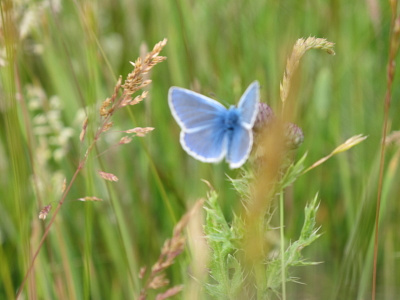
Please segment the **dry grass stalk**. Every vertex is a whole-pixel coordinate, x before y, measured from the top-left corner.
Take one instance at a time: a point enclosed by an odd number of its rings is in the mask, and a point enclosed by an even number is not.
[[[152,80],[144,80],[143,75],[147,73],[158,63],[164,61],[167,57],[157,56],[166,44],[167,40],[166,39],[156,44],[151,52],[147,54],[143,62],[139,58],[134,66],[134,70],[127,76],[124,85],[121,85],[122,81],[122,77],[120,77],[115,86],[112,96],[104,101],[100,108],[101,123],[96,132],[85,153],[84,157],[80,160],[76,170],[64,191],[51,219],[46,227],[37,249],[33,255],[26,273],[16,294],[17,299],[20,297],[26,282],[32,271],[37,257],[48,235],[58,213],[67,197],[71,188],[81,171],[84,167],[91,152],[94,148],[102,133],[112,127],[113,123],[109,120],[117,110],[122,107],[120,103],[126,103],[131,98],[133,94],[149,84]],[[41,219],[45,219],[51,208],[49,205],[40,212],[39,216]],[[84,123],[80,139],[82,141],[86,133],[86,126]],[[122,86],[124,90],[120,98],[118,95]],[[148,94],[143,92],[141,100],[135,102],[140,102]]]
[[[97,141],[102,133],[110,129],[114,125],[109,120],[117,110],[128,105],[134,105],[139,103],[147,97],[148,92],[143,90],[142,94],[132,99],[132,95],[150,84],[152,80],[145,80],[144,75],[148,73],[155,65],[165,60],[165,56],[159,56],[159,54],[168,41],[165,38],[164,40],[156,44],[151,52],[146,55],[143,61],[140,57],[134,63],[130,62],[134,67],[133,71],[128,74],[124,84],[122,84],[122,77],[120,76],[114,88],[113,95],[105,100],[100,107],[100,115],[102,119],[102,124],[95,135],[95,142]],[[119,92],[122,87],[123,91],[122,95],[118,97]],[[140,136],[142,135],[136,134]]]
[[[202,207],[204,200],[202,199],[197,201],[192,209],[184,215],[174,228],[172,238],[165,241],[161,251],[161,253],[156,263],[152,266],[151,271],[140,293],[139,300],[143,300],[147,298],[147,292],[150,288],[155,290],[166,286],[169,284],[169,280],[165,276],[164,271],[175,262],[176,257],[183,252],[186,243],[186,239],[183,233],[190,219],[196,211]],[[166,299],[174,295],[182,290],[183,286],[175,286],[162,293],[157,295],[156,299]],[[139,278],[143,279],[148,268],[144,267],[140,269]]]
[[[352,137],[348,139],[343,143],[337,147],[328,155],[322,158],[316,162],[304,171],[303,170],[303,174],[315,168],[323,163],[335,155],[348,150],[353,147],[365,140],[367,137],[360,134]]]
[[[321,38],[310,37],[306,39],[298,39],[294,46],[291,54],[287,61],[283,79],[282,83],[280,85],[280,95],[283,107],[287,99],[290,89],[292,76],[295,72],[302,57],[308,50],[313,49],[320,49],[326,51],[328,54],[335,55],[333,48],[335,44]]]
[[[376,208],[375,221],[375,227],[373,267],[371,299],[376,300],[377,263],[378,259],[379,226],[381,202],[382,197],[385,162],[385,158],[386,138],[388,129],[389,117],[389,113],[392,95],[392,91],[396,66],[396,57],[397,59],[400,43],[400,15],[398,11],[398,1],[395,0],[390,1],[391,11],[391,24],[390,28],[391,30],[389,44],[389,54],[387,68],[387,84],[384,103],[384,115],[382,127],[382,136],[380,154],[380,160],[378,184]]]
[[[291,55],[288,57],[283,79],[280,85],[280,95],[282,103],[282,114],[275,116],[271,109],[267,105],[262,105],[260,109],[261,113],[255,127],[256,132],[254,149],[255,159],[254,178],[249,188],[250,195],[249,200],[246,204],[246,209],[243,247],[244,251],[243,261],[245,266],[248,270],[254,270],[254,278],[249,277],[248,281],[263,282],[266,280],[262,265],[265,261],[265,257],[270,253],[273,246],[271,242],[265,238],[265,229],[268,224],[271,212],[273,199],[277,196],[278,183],[283,172],[290,148],[299,144],[303,139],[303,134],[300,128],[296,129],[294,124],[288,123],[292,120],[284,109],[285,104],[288,98],[293,78],[301,59],[306,52],[311,49],[321,49],[333,55],[334,53],[333,48],[334,44],[325,39],[310,37],[306,39],[298,39],[293,48]]]

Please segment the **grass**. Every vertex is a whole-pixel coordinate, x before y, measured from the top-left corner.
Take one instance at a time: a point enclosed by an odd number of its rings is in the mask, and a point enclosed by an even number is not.
[[[353,135],[362,134],[369,137],[363,143],[300,176],[284,193],[285,246],[299,238],[304,222],[304,207],[319,193],[319,206],[316,221],[322,235],[301,253],[307,259],[321,264],[292,269],[292,274],[305,284],[286,282],[286,299],[362,299],[370,297],[372,288],[374,232],[379,176],[380,152],[389,47],[391,10],[388,2],[336,1],[196,1],[64,1],[60,7],[53,1],[1,1],[1,22],[0,156],[0,298],[14,299],[51,217],[55,214],[54,207],[45,221],[39,220],[39,211],[47,205],[57,206],[61,197],[64,177],[68,184],[89,145],[79,141],[85,111],[89,117],[85,143],[91,143],[96,132],[99,107],[107,97],[111,97],[120,73],[124,79],[133,67],[128,63],[150,51],[154,44],[167,37],[168,43],[160,54],[169,58],[150,71],[149,96],[141,103],[116,112],[113,128],[98,141],[85,167],[78,176],[54,221],[23,291],[25,297],[31,299],[117,299],[138,297],[143,283],[137,276],[142,266],[152,267],[159,257],[162,246],[182,216],[201,198],[205,198],[210,188],[200,180],[205,178],[218,192],[218,204],[229,225],[241,211],[242,202],[227,177],[240,178],[242,171],[230,170],[225,163],[214,165],[201,163],[188,156],[179,145],[179,128],[172,118],[167,101],[168,88],[173,85],[192,89],[217,99],[226,105],[235,104],[250,82],[257,79],[261,84],[261,100],[269,104],[276,113],[280,112],[280,89],[286,62],[297,39],[317,36],[335,43],[335,57],[314,49],[305,53],[293,77],[285,108],[290,110],[290,120],[302,128],[306,139],[294,155],[297,162],[307,151],[304,166],[310,166]],[[400,275],[398,177],[399,144],[395,142],[387,146],[383,175],[377,266],[377,299],[394,299],[400,293],[397,280]],[[200,276],[205,276],[191,264],[195,249],[187,248],[165,272],[171,287],[183,284],[184,289],[176,298],[187,296],[191,288],[197,287],[188,274],[191,270]],[[398,77],[394,76],[388,133],[399,129],[399,100]],[[127,145],[112,147],[123,136],[119,131],[135,127],[155,127],[146,137],[136,137]],[[117,175],[118,182],[107,182],[99,176],[98,170]],[[270,222],[273,229],[279,227],[279,214],[275,213]],[[102,198],[101,202],[75,200],[86,196]],[[271,238],[280,237],[277,229],[272,231]],[[271,207],[279,208],[277,199]],[[150,298],[158,292],[149,291]]]

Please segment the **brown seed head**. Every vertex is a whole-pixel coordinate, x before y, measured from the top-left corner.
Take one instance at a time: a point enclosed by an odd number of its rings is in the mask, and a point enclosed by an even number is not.
[[[169,289],[163,293],[158,294],[155,299],[156,300],[162,300],[167,299],[177,294],[183,290],[183,285],[178,285],[180,286],[175,286]]]
[[[122,86],[125,95],[131,95],[150,84],[152,80],[144,80],[143,75],[148,73],[152,67],[166,59],[166,57],[158,56],[160,52],[166,44],[167,40],[165,38],[164,40],[156,44],[151,52],[147,54],[143,61],[140,57],[133,63],[132,61],[131,63],[134,67],[133,71],[129,74],[128,74],[127,78]]]
[[[152,127],[138,127],[131,129],[122,132],[129,133],[136,133],[137,136],[142,137],[143,137],[148,133],[154,130],[154,128]]]
[[[128,136],[125,136],[121,138],[119,142],[119,144],[127,144],[131,142],[132,140],[132,138]]]
[[[166,278],[164,273],[160,275],[154,277],[151,282],[150,282],[148,287],[152,289],[157,289],[165,286],[169,284],[169,280]]]
[[[118,177],[111,173],[101,172],[103,171],[98,171],[99,175],[104,179],[110,181],[118,181]]]
[[[88,123],[88,117],[86,117],[82,126],[82,130],[80,134],[80,138],[79,136],[81,142],[83,141],[86,134],[87,127]]]
[[[109,122],[103,126],[102,132],[106,132],[107,131],[113,126],[113,122]]]
[[[45,220],[52,207],[50,203],[49,205],[45,206],[40,212],[39,215],[39,219],[44,220]]]
[[[107,98],[102,104],[100,108],[100,113],[101,117],[107,117],[109,114],[109,107],[112,102],[111,98]]]

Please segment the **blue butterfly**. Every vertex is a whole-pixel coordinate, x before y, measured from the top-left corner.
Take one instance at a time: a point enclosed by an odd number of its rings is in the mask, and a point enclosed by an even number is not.
[[[253,136],[252,129],[258,112],[259,94],[259,83],[255,80],[247,89],[240,99],[237,107],[232,106],[228,109],[218,102],[205,96],[183,88],[173,87],[169,88],[169,105],[173,116],[181,128],[180,141],[183,148],[189,155],[203,162],[219,162],[225,157],[231,168],[238,168],[244,164],[250,153],[253,142]]]

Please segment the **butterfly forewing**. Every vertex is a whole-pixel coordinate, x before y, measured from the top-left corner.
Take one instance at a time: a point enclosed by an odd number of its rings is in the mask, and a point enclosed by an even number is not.
[[[226,108],[218,102],[205,96],[186,89],[175,87],[171,87],[169,91],[169,103],[172,114],[182,129],[187,132],[195,131],[208,126],[217,118],[223,117],[227,112]]]
[[[251,129],[253,126],[258,112],[259,94],[259,85],[258,81],[254,81],[246,90],[242,96],[239,102],[238,107],[241,113],[241,121],[247,129]]]

